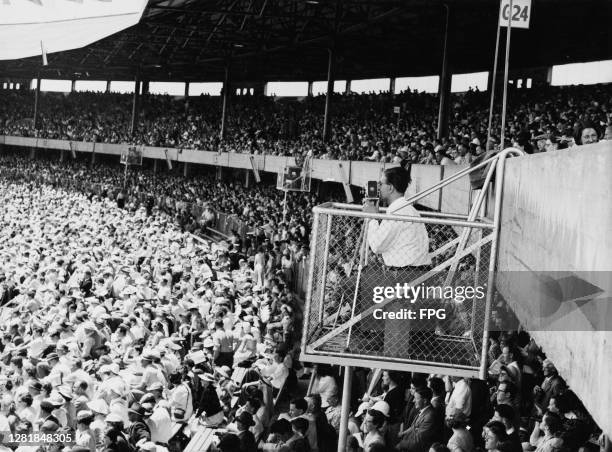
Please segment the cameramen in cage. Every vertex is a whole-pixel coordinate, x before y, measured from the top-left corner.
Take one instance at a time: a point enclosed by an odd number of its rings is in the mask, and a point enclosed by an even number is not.
[[[370,220],[368,225],[367,238],[370,247],[374,253],[381,254],[385,266],[390,270],[399,270],[412,269],[427,270],[431,264],[431,260],[429,256],[429,240],[424,223],[416,223],[387,220],[378,221]],[[394,167],[384,171],[383,175],[379,184],[379,191],[380,199],[388,205],[387,213],[395,215],[420,216],[417,210],[404,199],[404,194],[410,182],[410,172],[400,167]]]

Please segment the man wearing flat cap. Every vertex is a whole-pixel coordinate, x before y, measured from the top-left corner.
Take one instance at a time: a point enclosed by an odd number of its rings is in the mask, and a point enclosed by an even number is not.
[[[49,400],[45,399],[40,402],[40,414],[39,418],[36,422],[40,425],[47,421],[51,421],[59,425],[60,423],[57,417],[51,413],[58,407]]]
[[[130,407],[128,411],[128,418],[131,423],[127,430],[128,440],[131,446],[135,447],[138,442],[142,440],[151,441],[151,432],[144,420],[145,415],[147,414],[145,409],[138,403],[134,402]]]

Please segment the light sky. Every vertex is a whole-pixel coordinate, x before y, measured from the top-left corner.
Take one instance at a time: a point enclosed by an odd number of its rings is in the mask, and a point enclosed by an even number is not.
[[[555,86],[581,84],[612,83],[612,60],[553,66],[551,84]],[[409,88],[420,92],[437,93],[439,76],[427,76],[425,77],[404,77],[396,79],[395,92],[399,93]],[[465,92],[471,87],[483,91],[487,89],[488,71],[468,74],[453,74],[451,88],[451,92]],[[306,97],[308,88],[307,82],[279,82],[271,81],[266,84],[266,95]],[[357,93],[389,91],[390,78],[381,79],[351,80],[351,91]],[[184,96],[184,83],[178,82],[155,82],[151,81],[149,87],[149,92],[153,94],[167,94],[175,96]],[[221,94],[222,82],[213,83],[189,83],[189,96],[198,96],[202,94],[217,96]],[[71,88],[71,80],[48,80],[42,79],[41,84],[41,91],[69,92]],[[106,88],[106,81],[82,81],[78,80],[75,87],[76,91],[92,91],[103,92]],[[121,93],[134,93],[134,81],[111,81],[111,91]],[[327,85],[326,81],[314,81],[312,94],[316,95],[325,93]],[[337,80],[334,84],[334,92],[346,92],[346,80]],[[526,79],[523,83],[530,87]],[[32,85],[33,89],[37,83],[33,81]]]

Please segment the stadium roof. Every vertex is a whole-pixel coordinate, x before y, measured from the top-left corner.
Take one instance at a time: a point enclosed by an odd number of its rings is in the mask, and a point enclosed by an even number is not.
[[[492,65],[499,1],[495,0],[155,0],[150,0],[139,24],[81,49],[47,55],[49,66],[43,67],[41,57],[0,62],[0,77],[35,78],[39,71],[42,78],[113,80],[130,80],[138,73],[143,80],[176,81],[222,81],[227,60],[231,59],[232,81],[305,80],[325,80],[327,76],[328,48],[335,38],[338,58],[335,79],[349,79],[440,74],[447,3],[453,12],[456,31],[451,43],[452,72],[461,73],[489,70]],[[532,0],[533,8],[530,30],[516,30],[512,35],[511,68],[528,68],[612,58],[610,30],[612,3],[608,0]]]

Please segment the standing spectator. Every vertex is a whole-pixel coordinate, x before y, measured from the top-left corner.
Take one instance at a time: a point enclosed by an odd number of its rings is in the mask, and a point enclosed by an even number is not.
[[[442,418],[437,418],[435,411],[431,405],[432,392],[430,388],[425,387],[421,389],[417,389],[414,394],[415,402],[415,407],[420,411],[409,428],[399,433],[400,441],[396,447],[400,450],[405,450],[413,452],[427,452],[432,443],[435,441],[436,435],[441,429]]]
[[[466,417],[470,417],[472,409],[472,399],[470,386],[464,378],[454,377],[449,377],[449,382],[447,386],[450,384],[450,389],[447,393],[446,408],[446,415],[448,416],[457,409],[462,412]]]

